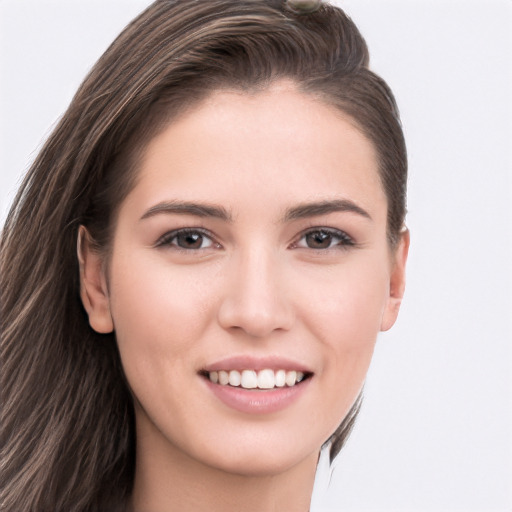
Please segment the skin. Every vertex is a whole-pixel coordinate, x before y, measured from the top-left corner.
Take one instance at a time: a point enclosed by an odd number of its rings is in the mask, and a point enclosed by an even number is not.
[[[340,112],[295,88],[292,82],[279,82],[256,94],[220,90],[170,124],[147,145],[136,185],[120,207],[109,263],[108,284],[103,258],[92,250],[84,227],[80,251],[82,297],[92,327],[99,332],[116,331],[123,366],[134,397],[137,434],[137,460],[132,510],[150,512],[173,510],[241,510],[308,510],[319,450],[343,419],[361,390],[379,331],[389,329],[395,322],[403,292],[408,240],[406,232],[395,251],[390,249],[386,236],[387,201],[379,178],[377,159],[372,143]],[[215,397],[198,371],[215,361],[238,355],[284,357],[306,366],[313,374],[304,392],[288,408],[269,414],[249,414],[231,409]],[[178,202],[213,205],[224,210],[230,219],[162,210],[162,204]],[[207,232],[194,248],[181,248],[172,231],[186,227]],[[316,248],[314,235],[304,236],[311,228],[338,231],[320,248]],[[335,211],[297,213],[300,206],[338,201]]]

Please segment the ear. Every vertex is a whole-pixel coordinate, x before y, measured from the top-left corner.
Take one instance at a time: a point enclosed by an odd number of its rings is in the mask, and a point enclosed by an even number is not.
[[[393,326],[397,318],[403,296],[405,289],[405,270],[410,242],[410,234],[407,228],[401,234],[401,238],[395,251],[390,277],[389,290],[389,295],[381,322],[381,331],[387,331]]]
[[[77,254],[79,263],[80,277],[80,294],[83,305],[89,317],[89,323],[92,328],[99,333],[111,333],[114,329],[113,321],[110,312],[110,307],[107,284],[103,263],[103,259],[97,250],[94,250],[90,235],[84,226],[80,226],[78,234],[77,245]]]

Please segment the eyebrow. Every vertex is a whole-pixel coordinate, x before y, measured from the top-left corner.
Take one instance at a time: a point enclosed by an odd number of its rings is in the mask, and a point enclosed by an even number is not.
[[[344,199],[340,199],[338,200],[331,200],[302,204],[287,210],[284,216],[284,221],[288,222],[305,218],[329,214],[336,212],[348,212],[355,213],[372,221],[370,214],[365,210],[352,201]]]
[[[149,208],[142,216],[140,220],[143,220],[159,214],[174,214],[191,215],[199,217],[208,217],[217,218],[228,222],[232,222],[232,216],[226,209],[221,206],[204,203],[173,201],[165,201]]]
[[[165,201],[153,206],[143,214],[140,221],[161,214],[174,214],[191,215],[199,217],[210,217],[219,219],[228,222],[232,222],[232,216],[224,207],[205,203],[174,201]],[[287,210],[283,218],[283,222],[288,222],[296,220],[338,212],[348,212],[355,213],[363,217],[371,220],[370,214],[365,210],[352,201],[344,199],[301,204]]]

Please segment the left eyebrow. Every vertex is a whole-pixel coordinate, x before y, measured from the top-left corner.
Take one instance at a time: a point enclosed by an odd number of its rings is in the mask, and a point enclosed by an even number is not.
[[[287,210],[284,216],[284,222],[288,222],[305,218],[329,214],[335,212],[348,212],[355,213],[372,221],[370,214],[365,210],[352,201],[344,199],[340,199],[338,200],[332,200],[301,204]]]
[[[150,208],[142,215],[141,220],[149,218],[159,214],[174,214],[191,215],[199,217],[211,217],[220,219],[228,222],[232,222],[232,216],[225,208],[221,206],[204,203],[173,201],[165,201],[167,202],[162,202]]]

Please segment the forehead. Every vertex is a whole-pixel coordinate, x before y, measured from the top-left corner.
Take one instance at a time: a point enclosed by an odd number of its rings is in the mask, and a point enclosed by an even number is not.
[[[282,81],[262,91],[246,92],[231,90],[216,91],[204,100],[175,119],[150,141],[142,158],[135,192],[147,202],[172,199],[235,203],[238,198],[246,205],[255,199],[269,202],[270,198],[289,203],[343,196],[367,203],[386,201],[379,178],[377,155],[372,143],[364,136],[353,121],[336,108],[311,95],[302,93],[291,83]]]

